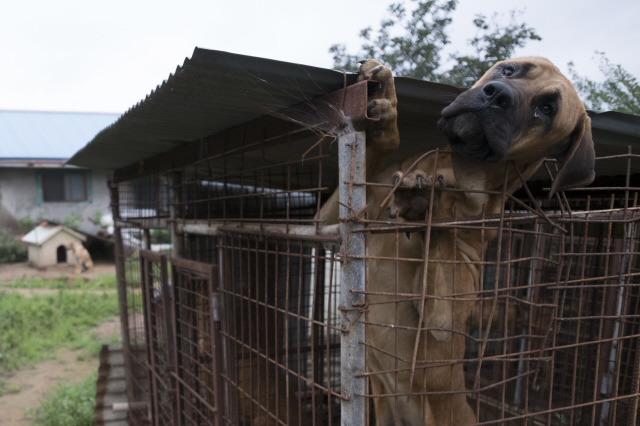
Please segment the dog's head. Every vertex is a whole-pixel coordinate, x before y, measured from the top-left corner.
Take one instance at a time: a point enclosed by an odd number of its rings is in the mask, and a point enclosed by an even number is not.
[[[461,156],[491,162],[514,161],[518,163],[531,163],[546,157],[554,157],[560,162],[561,169],[552,186],[552,193],[566,189],[591,183],[595,177],[594,166],[595,159],[590,120],[574,88],[567,78],[547,59],[535,57],[504,61],[495,64],[472,88],[458,96],[454,102],[443,110],[439,126],[449,139],[452,150]]]

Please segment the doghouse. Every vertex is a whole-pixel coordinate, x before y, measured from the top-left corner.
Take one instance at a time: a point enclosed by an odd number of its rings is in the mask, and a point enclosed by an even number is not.
[[[22,241],[28,244],[28,255],[29,263],[35,267],[42,268],[53,265],[64,264],[75,265],[76,261],[75,256],[69,254],[67,246],[72,240],[81,243],[86,241],[86,237],[75,231],[62,225],[55,225],[44,222],[22,237]]]
[[[474,410],[478,425],[635,425],[637,421],[640,369],[638,186],[640,160],[633,147],[640,143],[640,118],[624,114],[590,112],[597,155],[596,180],[590,187],[545,198],[557,170],[552,160],[507,202],[501,214],[437,222],[405,223],[367,220],[363,193],[366,183],[362,133],[344,133],[342,114],[349,117],[357,130],[366,120],[367,95],[372,83],[356,83],[353,74],[208,50],[198,49],[168,80],[75,155],[69,163],[90,167],[99,165],[113,169],[111,191],[116,243],[116,262],[123,329],[129,419],[132,423],[163,425],[282,424],[349,425],[374,424],[373,399],[450,398],[450,394],[415,393],[397,379],[394,393],[375,395],[368,382],[379,372],[370,369],[369,354],[382,351],[368,339],[373,329],[384,329],[397,344],[401,332],[426,333],[424,328],[371,322],[369,314],[377,297],[384,296],[389,310],[397,313],[408,300],[430,300],[429,292],[399,293],[393,278],[385,294],[374,294],[368,287],[368,264],[384,260],[367,255],[366,240],[376,233],[391,233],[399,239],[410,233],[476,228],[496,231],[498,236],[479,262],[481,288],[471,296],[477,306],[476,321],[465,334],[465,358],[422,362],[398,357],[393,349],[384,353],[398,362],[390,375],[418,371],[425,382],[432,366],[464,366],[464,394]],[[436,125],[441,110],[462,91],[451,86],[396,77],[401,143],[398,159],[445,145]],[[315,217],[320,207],[337,187],[342,191],[343,214],[340,226],[324,226]],[[172,232],[171,257],[150,251],[157,230]],[[430,262],[423,258],[395,258],[383,259],[397,268],[404,262]]]

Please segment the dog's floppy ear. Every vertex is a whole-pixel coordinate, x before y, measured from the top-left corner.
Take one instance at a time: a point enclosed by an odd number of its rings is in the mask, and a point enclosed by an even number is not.
[[[562,153],[556,156],[561,165],[560,170],[553,182],[551,188],[549,195],[549,199],[558,192],[563,190],[587,185],[594,181],[595,175],[595,152],[591,129],[591,121],[586,112],[578,122],[571,136],[570,146]]]

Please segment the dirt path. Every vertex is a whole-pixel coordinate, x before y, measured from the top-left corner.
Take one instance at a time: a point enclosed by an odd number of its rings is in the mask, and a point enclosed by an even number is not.
[[[3,377],[5,388],[19,390],[19,392],[5,395],[0,397],[0,426],[26,426],[32,424],[32,420],[26,416],[25,408],[35,408],[48,390],[61,383],[71,383],[83,380],[92,373],[97,373],[99,362],[98,357],[94,358],[87,355],[86,351],[62,349],[55,353],[55,359],[44,361],[29,367],[21,369],[7,377]],[[31,267],[26,263],[16,263],[18,264],[0,265],[0,290],[18,293],[27,296],[34,294],[55,294],[60,290],[54,289],[9,289],[4,286],[13,280],[21,278],[50,279],[66,277],[72,280],[77,277],[91,279],[107,274],[115,274],[115,268],[113,263],[97,263],[92,272],[75,275],[73,266],[65,265],[57,265],[42,271]],[[120,321],[117,317],[100,325],[94,329],[94,333],[98,339],[107,339],[120,336]],[[88,290],[100,294],[104,292],[115,292],[115,290]],[[65,290],[69,291],[87,291],[85,290]]]
[[[26,263],[19,263],[0,265],[0,291],[14,280],[22,278],[45,279],[59,279],[62,277],[69,279],[71,283],[76,278],[82,278],[86,280],[96,278],[102,275],[115,275],[115,267],[113,263],[96,263],[92,271],[79,274],[75,274],[73,265],[56,265],[48,267],[44,270],[37,269],[30,266]],[[28,297],[34,294],[57,294],[59,290],[57,289],[35,288],[31,289],[17,288],[12,288],[7,290]],[[81,292],[88,291],[96,294],[109,293],[114,293],[118,290],[98,290],[68,289],[65,291],[74,291]]]
[[[61,383],[77,382],[83,380],[92,373],[97,373],[99,362],[98,358],[89,357],[82,350],[74,351],[64,349],[56,352],[56,359],[44,361],[29,367],[20,370],[6,379],[7,388],[20,389],[18,393],[10,394],[0,397],[0,426],[27,426],[32,424],[32,420],[25,415],[25,407],[34,408],[39,405],[39,399],[43,398],[47,390]],[[120,322],[117,317],[93,329],[97,338],[104,339],[120,335]]]
[[[0,284],[24,277],[28,278],[45,279],[55,279],[64,276],[70,278],[79,277],[89,279],[96,278],[101,275],[108,274],[115,275],[115,267],[114,263],[108,263],[96,262],[92,271],[75,275],[73,265],[57,265],[48,267],[44,270],[40,270],[29,266],[26,262],[22,263],[6,264],[0,266]]]
[[[26,416],[25,407],[34,408],[39,405],[39,399],[43,398],[46,390],[60,383],[78,382],[84,379],[93,372],[97,372],[99,362],[98,358],[87,358],[79,362],[77,358],[83,351],[60,350],[56,354],[58,359],[45,361],[18,371],[6,381],[9,388],[16,388],[21,390],[17,393],[0,396],[0,426],[26,426],[32,424],[32,420]]]

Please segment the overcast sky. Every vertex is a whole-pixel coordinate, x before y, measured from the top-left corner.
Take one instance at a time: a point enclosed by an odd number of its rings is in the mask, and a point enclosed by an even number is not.
[[[100,1],[60,0],[56,1],[0,0],[0,109],[54,111],[123,112],[139,101],[162,81],[198,47],[330,68],[333,64],[328,49],[333,43],[346,43],[354,52],[359,46],[358,32],[364,27],[377,25],[386,14],[390,0],[353,1],[345,0],[272,0],[254,1],[232,0],[193,1],[183,0],[179,2],[120,0]],[[517,52],[518,56],[533,55],[546,56],[565,72],[567,62],[574,61],[580,73],[600,79],[594,50],[604,51],[613,62],[640,77],[640,0],[580,0],[541,0],[535,1],[461,0],[451,26],[452,43],[449,51],[467,51],[466,40],[476,34],[471,21],[476,13],[506,13],[513,8],[525,10],[520,19],[537,30],[543,41],[534,42]]]

